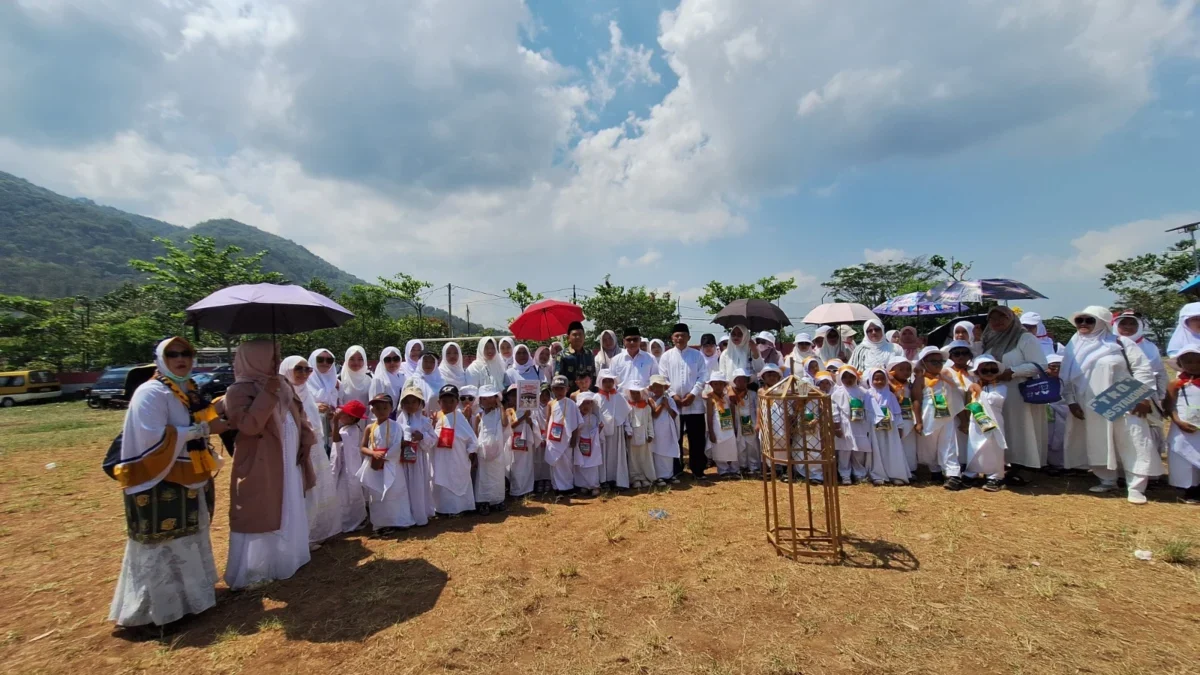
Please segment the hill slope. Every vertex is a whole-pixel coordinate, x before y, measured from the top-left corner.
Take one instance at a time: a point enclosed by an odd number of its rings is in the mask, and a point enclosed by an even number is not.
[[[0,176],[0,293],[45,298],[79,295],[98,296],[128,281],[139,281],[143,278],[128,265],[129,259],[150,259],[162,253],[162,247],[152,239],[159,236],[179,243],[196,234],[214,237],[219,245],[237,245],[247,252],[270,251],[263,261],[263,269],[279,272],[296,284],[318,276],[339,292],[364,281],[340,269],[292,241],[233,220],[212,220],[187,228],[97,204],[87,199],[66,197],[4,172]],[[454,333],[466,333],[466,322],[453,316]],[[446,320],[446,311],[431,308],[426,315]],[[392,314],[409,313],[396,303]]]

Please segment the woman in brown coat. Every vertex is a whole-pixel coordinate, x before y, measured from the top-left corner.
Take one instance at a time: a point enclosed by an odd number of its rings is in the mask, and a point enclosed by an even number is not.
[[[224,577],[228,587],[235,589],[289,577],[310,560],[307,522],[304,494],[316,483],[308,454],[316,438],[306,419],[302,406],[291,385],[277,374],[278,353],[273,341],[257,340],[244,343],[237,350],[234,366],[235,383],[229,387],[224,400],[230,427],[238,431],[231,481],[230,536],[228,560]]]

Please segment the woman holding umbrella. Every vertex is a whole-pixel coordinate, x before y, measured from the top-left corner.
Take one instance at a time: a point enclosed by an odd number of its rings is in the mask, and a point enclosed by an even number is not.
[[[999,381],[1016,385],[1044,372],[1047,367],[1046,357],[1036,337],[1025,330],[1012,310],[1004,306],[997,306],[990,309],[987,316],[987,326],[984,331],[982,350],[1000,362],[1002,369]],[[1004,434],[1007,444],[1006,459],[1010,465],[1038,469],[1046,464],[1048,449],[1048,430],[1045,404],[1026,403],[1020,395],[1008,395],[1003,406]],[[1011,471],[1008,482],[1020,484],[1025,480]],[[1014,390],[1018,387],[1010,385],[1010,392]]]

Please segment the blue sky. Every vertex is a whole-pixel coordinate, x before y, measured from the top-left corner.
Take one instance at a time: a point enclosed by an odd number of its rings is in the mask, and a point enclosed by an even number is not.
[[[1200,152],[1200,18],[1194,0],[1097,0],[880,3],[869,0],[817,3],[786,0],[358,2],[193,0],[174,2],[30,0],[0,5],[0,96],[0,168],[54,189],[184,225],[227,216],[288,237],[366,280],[400,271],[493,293],[522,280],[536,290],[592,287],[610,272],[615,283],[674,290],[691,317],[700,287],[712,278],[734,283],[769,275],[794,276],[801,287],[781,303],[796,318],[819,302],[830,271],[843,265],[936,253],[974,262],[974,275],[1018,278],[1051,298],[1021,305],[1052,315],[1111,300],[1098,284],[1105,262],[1169,245],[1165,228],[1200,218],[1194,163]],[[513,309],[487,295],[462,292],[456,302],[472,302],[472,318],[499,324]]]

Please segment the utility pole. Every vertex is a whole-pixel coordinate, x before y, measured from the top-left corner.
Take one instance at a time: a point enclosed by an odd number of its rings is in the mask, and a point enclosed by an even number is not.
[[[467,326],[466,328],[468,337],[471,333],[470,310],[469,303],[466,306],[466,318]]]
[[[574,284],[572,287],[572,300],[573,304],[578,304],[577,299],[576,291],[576,287]]]
[[[452,287],[449,282],[447,285],[447,317],[448,337],[452,338],[454,337],[453,326],[452,301]]]
[[[1181,231],[1190,235],[1192,246],[1192,253],[1197,275],[1200,276],[1200,252],[1197,251],[1196,242],[1196,231],[1200,226],[1200,221],[1198,221],[1167,230],[1169,232]]]

